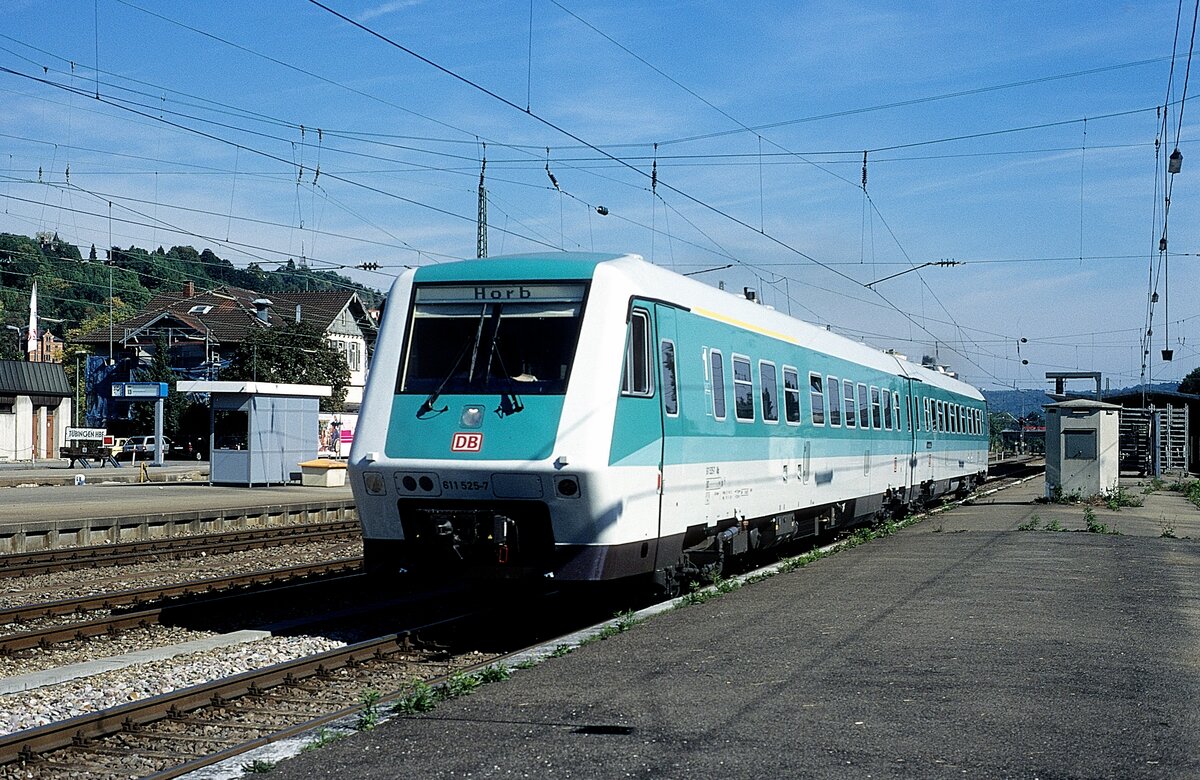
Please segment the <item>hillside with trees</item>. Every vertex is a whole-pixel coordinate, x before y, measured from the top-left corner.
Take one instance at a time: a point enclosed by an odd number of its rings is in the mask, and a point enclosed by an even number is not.
[[[380,304],[383,294],[332,271],[316,270],[290,260],[269,271],[254,263],[242,269],[208,249],[198,251],[189,245],[149,250],[137,247],[102,249],[91,246],[83,250],[51,233],[40,233],[33,237],[0,233],[0,323],[18,328],[23,334],[28,322],[30,290],[36,278],[38,285],[38,308],[40,325],[70,342],[71,332],[85,332],[108,322],[110,285],[114,318],[120,319],[143,307],[158,291],[182,290],[190,280],[198,291],[228,285],[263,293],[353,289],[369,308]],[[25,356],[19,333],[6,329],[0,336],[0,358],[11,359]]]

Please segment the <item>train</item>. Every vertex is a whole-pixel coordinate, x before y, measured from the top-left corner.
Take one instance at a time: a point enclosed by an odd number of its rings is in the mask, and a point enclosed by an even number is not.
[[[666,593],[727,570],[738,557],[804,537],[844,528],[978,486],[987,473],[988,424],[985,400],[977,389],[951,375],[884,352],[628,254],[554,252],[457,261],[411,269],[399,276],[390,290],[347,466],[361,524],[366,567],[373,574],[555,583],[560,586],[649,581]]]

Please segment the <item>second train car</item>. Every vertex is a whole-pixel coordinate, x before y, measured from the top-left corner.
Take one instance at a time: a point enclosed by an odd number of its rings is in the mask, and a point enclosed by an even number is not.
[[[646,577],[672,592],[686,579],[718,573],[732,556],[868,519],[976,485],[987,474],[987,411],[980,391],[963,382],[656,266],[635,255],[559,253],[502,257],[421,267],[399,276],[390,293],[348,465],[370,571],[488,578],[545,578],[568,584]]]

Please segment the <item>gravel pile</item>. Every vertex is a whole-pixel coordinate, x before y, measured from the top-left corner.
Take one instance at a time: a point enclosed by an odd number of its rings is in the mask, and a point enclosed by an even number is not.
[[[340,647],[345,643],[323,637],[290,636],[268,638],[240,645],[222,647],[209,651],[190,653],[25,692],[0,696],[0,734],[6,734],[147,698],[209,681]]]

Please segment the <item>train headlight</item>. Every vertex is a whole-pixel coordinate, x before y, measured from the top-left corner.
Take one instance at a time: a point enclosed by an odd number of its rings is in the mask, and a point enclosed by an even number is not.
[[[468,405],[463,408],[460,419],[460,425],[464,428],[479,428],[482,423],[484,415],[484,408],[479,405]]]
[[[363,480],[364,486],[368,495],[386,495],[386,485],[383,474],[379,472],[369,471],[363,472]]]

